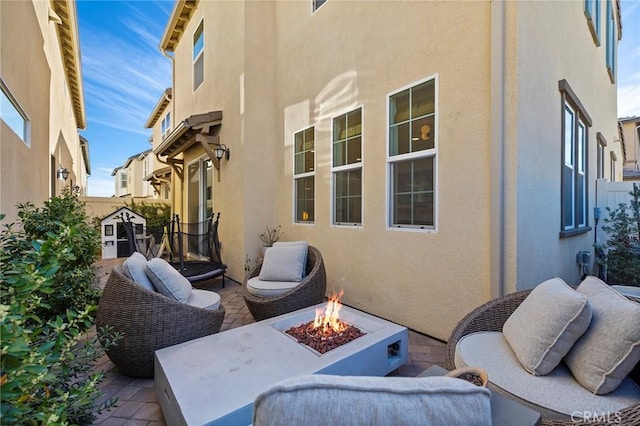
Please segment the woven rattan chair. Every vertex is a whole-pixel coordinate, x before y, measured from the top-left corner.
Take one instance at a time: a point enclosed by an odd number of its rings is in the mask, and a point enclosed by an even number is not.
[[[466,315],[455,327],[447,343],[447,366],[451,370],[456,368],[454,360],[456,346],[459,340],[466,335],[482,331],[496,331],[501,332],[505,322],[532,290],[527,290],[510,294],[487,302]],[[618,424],[633,425],[640,425],[640,401],[638,403],[628,407],[618,413],[621,420]],[[542,425],[546,426],[561,425],[574,425],[577,423],[569,418],[565,420],[548,419],[542,418]],[[640,364],[638,364],[629,376],[634,382],[640,385]],[[589,425],[602,425],[609,424],[589,421]],[[630,298],[635,301],[639,300]]]
[[[243,296],[248,309],[256,321],[258,321],[291,312],[323,302],[326,290],[326,273],[321,253],[317,248],[309,245],[305,273],[306,271],[306,275],[297,287],[281,295],[272,297],[258,297],[248,292],[247,287],[248,280],[259,275],[262,265],[260,264],[246,277],[243,283],[242,290]]]
[[[120,268],[116,267],[112,270],[99,302],[96,323],[98,337],[104,342],[103,327],[108,327],[115,332],[122,333],[123,337],[113,346],[107,348],[106,352],[109,358],[124,375],[135,377],[152,377],[154,373],[154,352],[159,349],[201,337],[216,333],[220,330],[225,314],[225,310],[222,304],[218,310],[206,310],[175,301],[158,293],[145,289],[124,276]]]

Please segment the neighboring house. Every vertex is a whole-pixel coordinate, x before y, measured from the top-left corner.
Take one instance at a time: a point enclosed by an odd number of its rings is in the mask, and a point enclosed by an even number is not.
[[[285,240],[306,240],[321,250],[326,263],[329,288],[345,289],[345,303],[445,340],[456,322],[473,308],[495,296],[531,287],[556,275],[575,285],[580,277],[575,254],[592,248],[596,176],[609,173],[611,151],[621,161],[616,118],[616,51],[621,32],[619,2],[610,0],[578,2],[438,2],[250,1],[218,2],[177,0],[159,47],[172,59],[174,69],[169,134],[152,149],[172,166],[172,208],[186,221],[202,220],[212,211],[220,212],[220,236],[229,276],[241,281],[245,257],[257,258],[263,227],[282,224]],[[219,162],[214,149],[229,148]]]
[[[86,194],[90,166],[87,140],[79,136],[78,129],[84,129],[86,125],[80,52],[75,0],[40,1],[0,1],[0,50],[2,54],[0,72],[0,213],[7,214],[6,223],[15,221],[17,212],[16,204],[28,201],[38,205],[50,197],[59,194],[65,185],[81,194]]]
[[[171,114],[172,89],[169,88],[164,91],[154,109],[143,127],[152,129],[151,143],[154,148],[160,145],[164,139],[168,136],[172,129]],[[144,179],[149,182],[160,199],[166,200],[170,198],[171,190],[171,176],[172,172],[171,168],[165,159],[154,158],[155,167],[150,174],[145,175]]]
[[[639,115],[634,117],[628,117],[619,119],[618,121],[620,129],[620,138],[622,142],[624,151],[623,181],[640,181],[640,119]]]
[[[152,150],[149,149],[145,151],[129,157],[123,165],[114,169],[111,175],[115,177],[115,197],[130,197],[153,198],[158,198],[150,182],[143,178],[153,172],[154,168],[154,164]]]

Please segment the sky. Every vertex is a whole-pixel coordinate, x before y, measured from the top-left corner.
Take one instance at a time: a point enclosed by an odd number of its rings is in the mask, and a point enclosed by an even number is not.
[[[145,129],[144,125],[164,90],[171,86],[171,62],[160,51],[158,46],[174,4],[173,0],[102,1],[90,0],[77,0],[77,5],[82,61],[87,128],[80,133],[89,140],[91,168],[88,195],[109,197],[114,194],[115,182],[111,174],[114,169],[120,166],[131,156],[151,148],[150,141],[151,129]],[[623,37],[618,47],[618,117],[640,116],[640,0],[622,0]]]

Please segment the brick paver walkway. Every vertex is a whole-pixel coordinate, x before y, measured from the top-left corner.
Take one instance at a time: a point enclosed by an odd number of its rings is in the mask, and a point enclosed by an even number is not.
[[[117,425],[131,425],[140,426],[165,425],[164,419],[156,397],[153,379],[130,378],[119,373],[117,369],[105,355],[96,364],[95,369],[106,373],[106,377],[100,385],[105,394],[105,398],[112,397],[118,397],[118,403],[114,408],[101,414],[94,424],[106,426]],[[432,365],[438,365],[446,368],[446,345],[442,342],[414,331],[409,330],[409,362],[390,375],[413,377]],[[225,306],[226,314],[221,331],[239,327],[254,322],[253,318],[247,309],[241,294],[241,286],[228,279],[223,289],[221,279],[217,279],[198,284],[198,288],[208,289],[217,292],[221,297],[221,303]],[[96,265],[96,270],[102,286],[106,283],[109,272],[113,266],[121,263],[123,259],[99,261]]]

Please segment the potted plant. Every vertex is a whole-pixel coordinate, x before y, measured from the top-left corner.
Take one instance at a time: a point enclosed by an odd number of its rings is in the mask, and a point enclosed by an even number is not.
[[[278,241],[282,235],[281,225],[276,225],[278,226],[272,227],[266,226],[266,231],[259,234],[260,237],[263,242],[262,252],[263,258],[267,248],[271,247],[274,243]]]
[[[488,381],[488,374],[484,369],[476,367],[465,367],[461,368],[455,369],[444,375],[447,377],[451,377],[460,379],[465,380],[475,385],[483,387],[487,387]]]

